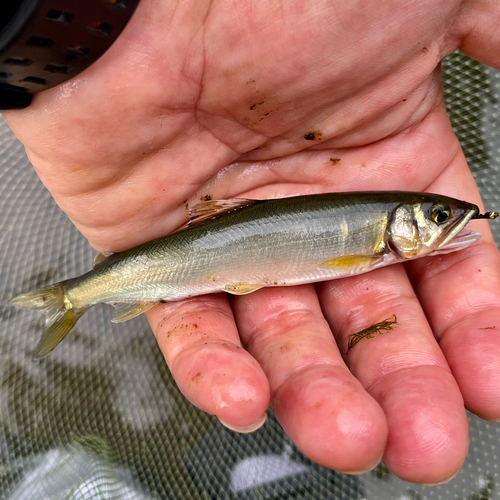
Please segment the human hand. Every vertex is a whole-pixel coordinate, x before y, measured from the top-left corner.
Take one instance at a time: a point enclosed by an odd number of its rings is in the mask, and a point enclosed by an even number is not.
[[[240,197],[259,198],[351,190],[405,190],[438,192],[480,204],[478,193],[444,109],[437,66],[442,57],[458,47],[487,63],[500,67],[499,52],[486,50],[500,45],[497,29],[499,14],[473,2],[442,1],[366,3],[340,2],[169,2],[142,0],[133,19],[112,48],[85,72],[65,84],[36,96],[30,108],[5,115],[53,197],[97,250],[120,251],[168,233],[187,220],[187,208],[208,195],[215,199]],[[351,473],[365,471],[375,466],[381,458],[396,475],[413,482],[434,483],[450,478],[460,467],[467,453],[468,435],[464,406],[486,419],[500,419],[500,340],[491,326],[500,325],[500,258],[485,221],[475,221],[469,226],[483,235],[479,243],[460,252],[376,270],[365,275],[315,285],[263,290],[230,300],[223,293],[158,306],[147,315],[166,360],[183,394],[198,407],[217,416],[229,427],[249,430],[259,424],[270,401],[286,432],[306,455],[324,466]],[[345,356],[348,335],[391,316],[396,313],[399,325],[393,333],[363,342]]]

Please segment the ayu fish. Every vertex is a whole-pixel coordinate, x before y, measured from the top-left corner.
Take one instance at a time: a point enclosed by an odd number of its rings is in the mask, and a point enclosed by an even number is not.
[[[461,231],[471,219],[497,217],[499,213],[491,212],[481,215],[476,205],[440,195],[424,193],[394,192],[352,192],[312,195],[270,200],[253,200],[241,199],[203,202],[191,209],[189,227],[120,253],[97,256],[93,270],[81,276],[15,297],[10,303],[16,306],[43,312],[47,315],[47,327],[37,347],[35,357],[41,357],[52,351],[66,335],[90,306],[101,302],[111,304],[116,308],[115,322],[125,321],[141,314],[160,302],[175,301],[189,297],[222,291],[242,296],[264,287],[297,285],[361,274],[380,267],[428,255],[443,254],[463,249],[479,239],[479,233]]]

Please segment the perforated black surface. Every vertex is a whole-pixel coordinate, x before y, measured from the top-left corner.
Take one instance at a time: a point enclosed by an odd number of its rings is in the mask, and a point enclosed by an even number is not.
[[[500,498],[498,482],[500,461],[500,426],[469,415],[471,446],[463,471],[447,485],[438,487],[420,487],[398,480],[382,464],[372,473],[354,477],[335,473],[311,463],[293,446],[271,414],[264,427],[251,435],[234,434],[188,403],[177,390],[144,317],[117,326],[110,323],[112,311],[104,306],[92,308],[80,321],[75,330],[51,356],[35,363],[31,359],[42,325],[39,315],[0,306],[0,499],[8,499],[204,499],[357,499],[380,500],[455,499],[480,500]],[[0,122],[0,305],[15,293],[85,272],[91,264],[94,253],[40,184],[21,147],[4,122]],[[444,65],[446,97],[455,128],[478,181],[488,208],[497,207],[500,190],[500,142],[498,137],[500,82],[499,73],[455,54]]]
[[[29,104],[32,94],[49,88],[65,81],[79,73],[86,68],[107,50],[123,29],[137,6],[139,0],[87,0],[83,1],[65,0],[27,0],[12,2],[4,1],[10,5],[0,6],[0,110],[13,109]]]

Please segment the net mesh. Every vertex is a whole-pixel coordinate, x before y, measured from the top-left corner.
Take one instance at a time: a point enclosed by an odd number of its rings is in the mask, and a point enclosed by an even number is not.
[[[176,387],[144,317],[119,325],[111,324],[111,308],[95,306],[82,318],[72,334],[50,356],[35,363],[30,359],[43,325],[39,315],[0,306],[0,500],[167,499],[276,499],[395,500],[452,499],[483,500],[500,498],[497,485],[499,474],[500,427],[470,415],[471,444],[466,463],[459,475],[448,484],[438,487],[420,487],[397,479],[382,463],[371,473],[353,477],[322,468],[305,458],[285,435],[270,410],[266,426],[249,436],[232,433],[186,401]],[[0,305],[18,291],[37,288],[86,271],[94,255],[90,247],[53,201],[33,171],[23,149],[4,122],[0,120]],[[487,210],[496,207],[500,185],[500,160],[499,119],[500,73],[456,53],[447,58],[442,66],[446,102],[455,129],[480,188]],[[500,244],[500,233],[496,224],[496,242]]]

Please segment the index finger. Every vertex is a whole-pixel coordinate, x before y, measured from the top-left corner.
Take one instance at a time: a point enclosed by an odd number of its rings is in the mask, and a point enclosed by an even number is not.
[[[181,392],[195,405],[206,412],[217,416],[224,425],[239,432],[249,432],[259,427],[264,423],[269,402],[269,384],[264,373],[258,363],[248,352],[241,348],[240,340],[231,309],[225,294],[201,296],[186,300],[159,305],[148,311],[147,315],[160,348]]]

